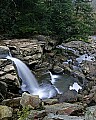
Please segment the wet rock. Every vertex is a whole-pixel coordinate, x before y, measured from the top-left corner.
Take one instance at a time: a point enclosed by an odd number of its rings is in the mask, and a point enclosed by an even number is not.
[[[83,109],[83,106],[78,104],[62,103],[59,104],[49,105],[44,106],[47,113],[48,115],[50,113],[62,115],[70,115],[74,112],[75,114],[75,112]]]
[[[2,119],[6,118],[7,119],[12,117],[12,113],[13,111],[11,107],[5,106],[0,105],[0,119]]]
[[[85,79],[85,75],[80,71],[75,71],[71,74],[73,74],[73,76],[78,78],[81,84],[82,83],[83,84]]]
[[[58,103],[58,100],[56,99],[44,99],[46,100],[41,100],[43,101],[45,105],[52,105]]]
[[[72,69],[70,68],[68,64],[63,64],[62,67],[63,68],[65,73],[67,74],[71,74],[72,73]]]
[[[68,90],[68,91],[64,93],[59,97],[59,101],[60,103],[63,102],[73,102],[77,101],[77,92],[74,90],[69,91],[71,90]]]
[[[5,58],[8,54],[9,56],[9,48],[5,46],[0,46],[0,58]]]
[[[54,66],[53,69],[54,73],[63,73],[64,69],[58,66]]]
[[[36,95],[32,95],[24,92],[22,95],[22,97],[20,101],[20,103],[23,107],[30,106],[33,108],[37,108],[40,107],[40,102],[41,102],[39,98],[40,97]]]

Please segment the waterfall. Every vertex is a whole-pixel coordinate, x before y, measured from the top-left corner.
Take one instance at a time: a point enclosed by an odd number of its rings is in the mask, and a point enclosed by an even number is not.
[[[16,66],[18,74],[18,75],[22,81],[22,83],[21,87],[23,91],[27,91],[31,93],[35,92],[35,90],[39,88],[39,85],[35,77],[31,72],[29,68],[20,60],[16,58],[10,57],[12,56],[8,56],[5,58],[12,60]]]
[[[7,56],[6,58],[12,61],[16,66],[17,71],[18,75],[22,81],[22,83],[21,87],[22,91],[27,91],[31,94],[35,95],[39,95],[39,98],[43,99],[44,98],[50,98],[56,95],[57,93],[57,92],[54,86],[49,84],[44,85],[46,84],[44,84],[41,86],[40,87],[35,77],[27,66],[20,60],[11,56]]]

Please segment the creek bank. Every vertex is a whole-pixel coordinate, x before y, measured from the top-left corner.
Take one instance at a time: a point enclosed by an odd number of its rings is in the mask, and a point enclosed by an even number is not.
[[[51,100],[41,102],[44,104],[43,108],[41,107],[44,110],[39,110],[39,113],[37,109],[31,111],[29,115],[28,120],[37,118],[35,119],[54,120],[58,119],[63,120],[63,119],[67,120],[69,119],[78,120],[83,120],[83,119],[87,120],[88,117],[92,118],[93,115],[95,119],[95,106],[94,107],[94,111],[93,113],[91,108],[84,110],[88,107],[86,106],[96,105],[96,81],[95,83],[96,77],[96,41],[91,38],[90,43],[86,43],[81,41],[74,41],[67,43],[62,43],[62,45],[57,46],[57,42],[55,40],[51,40],[48,36],[48,38],[44,36],[38,36],[33,39],[9,40],[4,40],[0,45],[3,46],[7,46],[7,52],[5,49],[3,54],[8,53],[8,49],[10,49],[10,54],[11,52],[12,56],[20,59],[27,64],[27,65],[32,71],[36,76],[39,81],[39,82],[46,77],[47,77],[48,81],[46,82],[50,82],[51,78],[49,71],[49,70],[54,74],[56,75],[61,74],[61,75],[66,73],[70,76],[71,76],[75,77],[78,82],[82,87],[82,89],[78,93],[74,90],[69,90],[65,92],[61,95],[57,95],[54,102],[48,102]],[[0,89],[0,101],[2,101],[1,105],[9,106],[9,107],[13,108],[13,112],[16,116],[18,109],[19,111],[21,97],[20,90],[20,86],[19,79],[15,70],[12,63],[8,60],[4,59],[0,59],[0,83],[2,86]],[[75,109],[70,105],[75,105],[72,103],[78,103],[76,102],[82,103],[82,109]],[[55,104],[60,106],[59,112],[54,113],[54,112],[51,113],[50,109],[54,110],[55,106]],[[63,103],[66,107],[65,102],[70,102],[69,107],[63,109],[62,106]],[[83,55],[85,55],[83,60],[83,57],[80,63],[77,58],[79,58]],[[87,114],[89,110],[90,109],[91,113],[91,117],[87,115]],[[47,108],[44,106],[53,107],[51,109]],[[80,112],[79,117],[75,115]],[[35,117],[33,118],[32,119],[32,115],[35,114]],[[74,117],[70,116],[74,113]],[[93,59],[88,59],[90,58],[89,55]],[[62,115],[61,113],[67,113]],[[58,106],[56,109],[59,108]],[[10,103],[10,105],[7,104]],[[10,102],[7,101],[12,101]]]

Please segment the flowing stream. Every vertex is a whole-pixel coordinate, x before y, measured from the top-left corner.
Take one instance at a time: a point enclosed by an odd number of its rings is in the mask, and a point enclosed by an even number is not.
[[[21,90],[23,91],[27,91],[31,94],[35,95],[39,95],[39,98],[43,99],[47,98],[51,98],[57,95],[57,94],[61,94],[69,90],[76,90],[78,92],[79,89],[82,89],[82,87],[80,86],[75,78],[69,75],[64,74],[60,75],[53,75],[49,70],[49,72],[51,79],[49,83],[47,83],[41,82],[43,83],[39,85],[39,82],[38,84],[37,80],[34,75],[28,67],[20,60],[11,56],[12,55],[7,55],[7,57],[6,58],[12,61],[15,65],[15,67],[17,71],[18,75],[22,82],[21,86]],[[94,57],[89,56],[86,54],[82,55],[80,57],[76,58],[76,60],[78,63],[79,64],[84,60],[90,61],[94,60]],[[66,60],[68,61],[64,63],[68,63],[73,61],[70,59],[68,60]],[[47,81],[46,75],[45,77],[43,76],[44,81]],[[79,66],[75,66],[77,70],[78,67]],[[76,52],[72,49],[68,49],[71,50],[73,50],[73,52]],[[65,49],[64,47],[63,49]]]
[[[42,83],[40,86],[39,83],[38,84],[37,80],[33,74],[27,66],[20,60],[11,56],[7,56],[6,58],[10,60],[15,64],[18,75],[22,82],[21,86],[21,90],[23,91],[27,91],[31,94],[35,95],[39,95],[39,98],[43,99],[50,98],[51,98],[57,95],[57,94],[61,94],[67,91],[68,90],[76,90],[78,92],[79,89],[82,89],[82,87],[78,85],[77,81],[76,83],[77,80],[71,76],[65,74],[61,75],[54,75],[49,71],[50,76],[51,78],[50,83]],[[47,78],[42,77],[44,78],[44,81],[47,81]]]
[[[31,94],[35,95],[39,95],[39,98],[43,99],[46,98],[50,98],[56,95],[57,94],[57,90],[56,89],[53,85],[49,84],[44,84],[41,86],[39,86],[39,85],[36,78],[35,77],[27,66],[20,60],[16,58],[9,56],[6,57],[6,58],[12,61],[12,63],[13,61],[16,67],[19,78],[22,80],[22,84],[21,87],[22,91],[27,91]]]

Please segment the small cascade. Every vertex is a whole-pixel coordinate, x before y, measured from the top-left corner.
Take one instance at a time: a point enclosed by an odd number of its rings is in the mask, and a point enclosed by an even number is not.
[[[39,86],[39,85],[36,78],[35,77],[27,66],[20,60],[11,56],[7,56],[6,58],[12,61],[16,66],[16,67],[18,74],[19,78],[22,80],[22,84],[21,87],[22,91],[27,91],[31,94],[35,95],[39,95],[39,98],[43,99],[48,98],[52,98],[50,97],[56,96],[57,92],[56,88],[53,86],[49,84],[44,84],[41,86]]]
[[[76,58],[76,60],[78,63],[82,63],[82,61],[95,61],[95,57],[91,56],[87,55],[89,54],[85,54],[83,55],[79,56],[81,57]]]
[[[22,91],[29,91],[27,92],[32,93],[36,91],[39,87],[39,85],[35,77],[31,72],[29,68],[20,60],[16,58],[10,57],[12,56],[8,56],[5,58],[12,60],[16,66],[17,71],[18,73],[18,75],[22,81],[22,86],[21,87]]]

